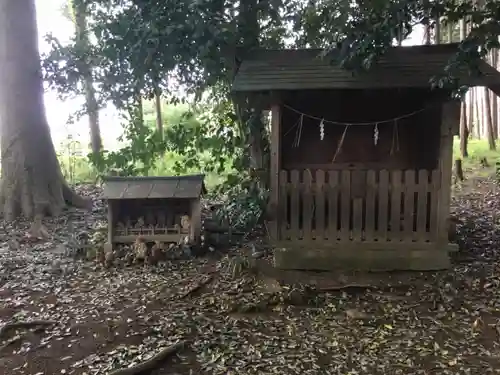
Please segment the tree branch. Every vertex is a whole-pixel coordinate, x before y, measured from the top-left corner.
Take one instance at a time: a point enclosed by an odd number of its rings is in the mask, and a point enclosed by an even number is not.
[[[158,364],[176,353],[186,345],[186,341],[181,341],[177,343],[164,349],[157,354],[151,358],[132,367],[115,370],[108,375],[136,375],[144,372],[153,370]]]

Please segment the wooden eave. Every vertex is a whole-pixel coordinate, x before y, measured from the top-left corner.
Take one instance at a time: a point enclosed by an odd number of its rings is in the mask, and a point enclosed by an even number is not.
[[[370,71],[355,74],[331,63],[332,57],[320,58],[322,51],[317,49],[287,50],[254,50],[243,59],[235,76],[232,87],[233,94],[263,93],[284,90],[343,89],[421,88],[430,87],[430,81],[432,77],[442,74],[450,58],[457,52],[458,44],[448,44],[444,45],[433,45],[402,47],[392,47]],[[500,72],[484,61],[480,61],[479,66],[480,75],[474,77],[465,67],[458,75],[460,85],[488,87],[498,95],[500,94]]]
[[[104,185],[102,198],[110,200],[133,199],[158,199],[173,198],[196,199],[206,193],[204,181],[204,175],[172,176],[136,177],[125,177],[109,176],[104,178]]]

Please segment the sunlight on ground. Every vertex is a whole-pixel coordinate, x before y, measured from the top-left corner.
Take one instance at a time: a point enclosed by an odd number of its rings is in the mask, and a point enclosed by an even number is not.
[[[490,174],[495,168],[496,163],[500,163],[500,145],[497,145],[497,150],[490,150],[486,140],[470,139],[468,145],[468,157],[462,160],[464,170],[475,170],[475,173],[481,174]],[[457,136],[455,137],[454,146],[454,159],[462,159],[460,155],[460,142]],[[489,168],[481,168],[480,162],[484,157],[489,164]]]

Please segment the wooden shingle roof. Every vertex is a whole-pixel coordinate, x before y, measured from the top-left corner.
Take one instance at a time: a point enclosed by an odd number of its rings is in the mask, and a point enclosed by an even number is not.
[[[104,185],[102,198],[107,199],[146,199],[169,198],[176,198],[195,199],[207,192],[204,183],[204,175],[185,175],[187,176],[149,177],[126,177],[108,176],[103,179]]]
[[[368,72],[354,73],[341,68],[335,64],[330,63],[331,58],[323,58],[319,57],[322,51],[310,49],[294,50],[254,50],[242,61],[234,80],[232,88],[233,92],[250,92],[280,90],[337,89],[359,89],[429,87],[431,78],[442,73],[449,60],[457,51],[458,44],[445,44],[404,47],[392,47]],[[488,63],[481,61],[479,67],[481,75],[477,77],[471,76],[465,67],[458,75],[461,85],[474,86],[485,86],[489,87],[498,94],[500,93],[500,73]]]

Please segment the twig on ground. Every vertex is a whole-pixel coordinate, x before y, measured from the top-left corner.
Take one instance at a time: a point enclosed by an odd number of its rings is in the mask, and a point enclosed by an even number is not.
[[[342,285],[334,285],[318,287],[316,291],[322,293],[320,292],[337,291],[347,289],[372,289],[376,288],[376,286],[367,284],[346,284]]]
[[[8,340],[1,346],[0,347],[0,353],[13,344],[17,342],[22,340],[25,336],[23,335],[18,335]]]
[[[211,275],[210,275],[203,280],[193,286],[179,296],[180,299],[183,299],[194,293],[209,283],[213,280],[213,276]]]
[[[153,370],[157,365],[176,353],[186,345],[186,341],[181,341],[177,343],[164,349],[157,354],[151,358],[132,367],[121,369],[116,370],[108,374],[110,375],[134,375]]]
[[[16,322],[12,322],[4,324],[0,329],[0,339],[4,335],[9,331],[16,329],[22,329],[20,328],[28,329],[33,327],[42,326],[50,326],[55,325],[59,322],[55,321],[47,320],[32,320],[34,321]]]

